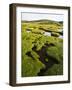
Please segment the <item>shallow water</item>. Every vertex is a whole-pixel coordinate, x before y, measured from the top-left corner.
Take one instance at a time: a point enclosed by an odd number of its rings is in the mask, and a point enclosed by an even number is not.
[[[44,35],[49,36],[51,36],[51,32],[45,32]],[[63,36],[61,35],[57,38],[59,38],[63,39]]]
[[[32,31],[27,31],[28,33]]]
[[[59,38],[63,39],[63,36],[61,35],[60,34]]]
[[[51,36],[51,32],[45,32],[44,35],[49,36]]]
[[[51,36],[51,32],[46,32],[42,35],[48,36]],[[63,36],[61,35],[57,38],[59,38],[63,39]],[[32,31],[27,31],[29,33]]]

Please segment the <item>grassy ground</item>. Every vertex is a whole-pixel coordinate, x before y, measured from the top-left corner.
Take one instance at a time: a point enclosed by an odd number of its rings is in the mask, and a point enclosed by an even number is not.
[[[53,33],[54,34],[59,36],[60,33],[58,32],[62,32],[60,30],[61,28],[62,30],[63,24],[58,22],[47,20],[41,20],[37,21],[28,21],[30,22],[26,21],[24,21],[26,22],[22,21],[22,40],[21,38],[22,42],[22,74],[21,72],[22,77],[38,76],[42,76],[55,75],[62,75],[63,73],[63,39],[57,38],[59,37],[52,35],[54,36],[45,36],[44,33],[45,31],[49,32],[48,31]],[[29,31],[31,32],[26,32]]]

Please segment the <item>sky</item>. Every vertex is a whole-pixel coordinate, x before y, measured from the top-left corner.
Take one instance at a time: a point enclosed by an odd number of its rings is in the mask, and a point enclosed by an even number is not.
[[[57,21],[63,21],[64,15],[60,14],[56,14],[46,13],[30,13],[32,12],[28,13],[30,12],[23,13],[25,12],[21,13],[21,15],[22,21],[27,20],[27,21],[38,20],[45,19]]]

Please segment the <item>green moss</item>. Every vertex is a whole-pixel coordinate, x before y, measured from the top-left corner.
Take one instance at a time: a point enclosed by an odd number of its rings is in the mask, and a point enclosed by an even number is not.
[[[48,75],[46,76],[51,75],[62,75],[63,73],[63,47],[62,42],[58,42],[55,46],[50,46],[52,47],[47,48],[47,54],[51,57],[58,61],[58,64],[54,64],[51,68],[48,68],[46,72],[45,71],[44,75]],[[52,60],[53,60],[53,59],[52,58]]]
[[[39,59],[39,56],[36,52],[32,51],[31,50],[31,54],[35,60]]]
[[[60,44],[56,46],[52,46],[48,48],[47,49],[47,54],[51,57],[52,57],[58,61],[59,63],[61,59],[62,61],[63,59],[63,54],[62,43],[60,46]]]
[[[22,77],[37,76],[39,75],[37,74],[41,71],[40,70],[45,68],[45,64],[44,64],[39,60],[40,56],[36,53],[38,52],[36,52],[31,49],[35,46],[36,47],[36,51],[40,51],[45,44],[50,45],[54,45],[52,46],[48,46],[46,50],[47,54],[56,59],[60,64],[56,64],[52,66],[54,67],[49,68],[44,74],[45,75],[51,75],[58,74],[62,74],[62,72],[63,68],[62,70],[63,63],[62,65],[63,57],[63,40],[53,36],[44,36],[43,33],[44,35],[44,30],[41,29],[43,29],[47,30],[48,32],[48,30],[52,31],[57,32],[57,28],[61,27],[60,26],[60,25],[55,24],[57,23],[50,23],[50,25],[48,21],[48,25],[46,21],[46,24],[42,23],[32,22],[22,22],[22,29],[21,33],[22,35],[21,34],[22,38],[21,36],[22,40],[21,38],[22,42],[21,40],[22,52],[22,58],[21,56],[22,60],[22,64],[21,68],[22,74],[21,72]],[[29,55],[26,55],[27,52],[31,52],[32,57],[28,56]],[[48,63],[49,62],[49,58],[47,58],[44,60]],[[27,33],[27,29],[29,29],[32,31],[28,33]],[[54,33],[58,36],[58,33]]]
[[[43,67],[44,69],[45,67],[45,65],[38,60],[39,59],[33,60],[32,58],[25,55],[22,59],[22,77],[28,77],[33,76],[37,76],[37,75]]]
[[[45,61],[48,62],[48,58],[46,58]]]
[[[47,76],[50,75],[63,75],[63,60],[61,60],[59,64],[54,64],[52,67],[47,69],[47,71],[43,74]]]
[[[59,64],[54,64],[53,66],[46,71],[44,75],[48,75],[46,76],[53,75],[63,75],[63,65]]]

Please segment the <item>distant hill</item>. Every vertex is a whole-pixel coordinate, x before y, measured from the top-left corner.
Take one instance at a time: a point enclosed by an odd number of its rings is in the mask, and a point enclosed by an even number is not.
[[[23,21],[21,22],[28,23],[32,23],[45,24],[55,24],[59,25],[63,24],[63,21],[58,22],[58,21],[49,20],[45,19],[40,19],[42,20],[37,20],[27,21]]]

